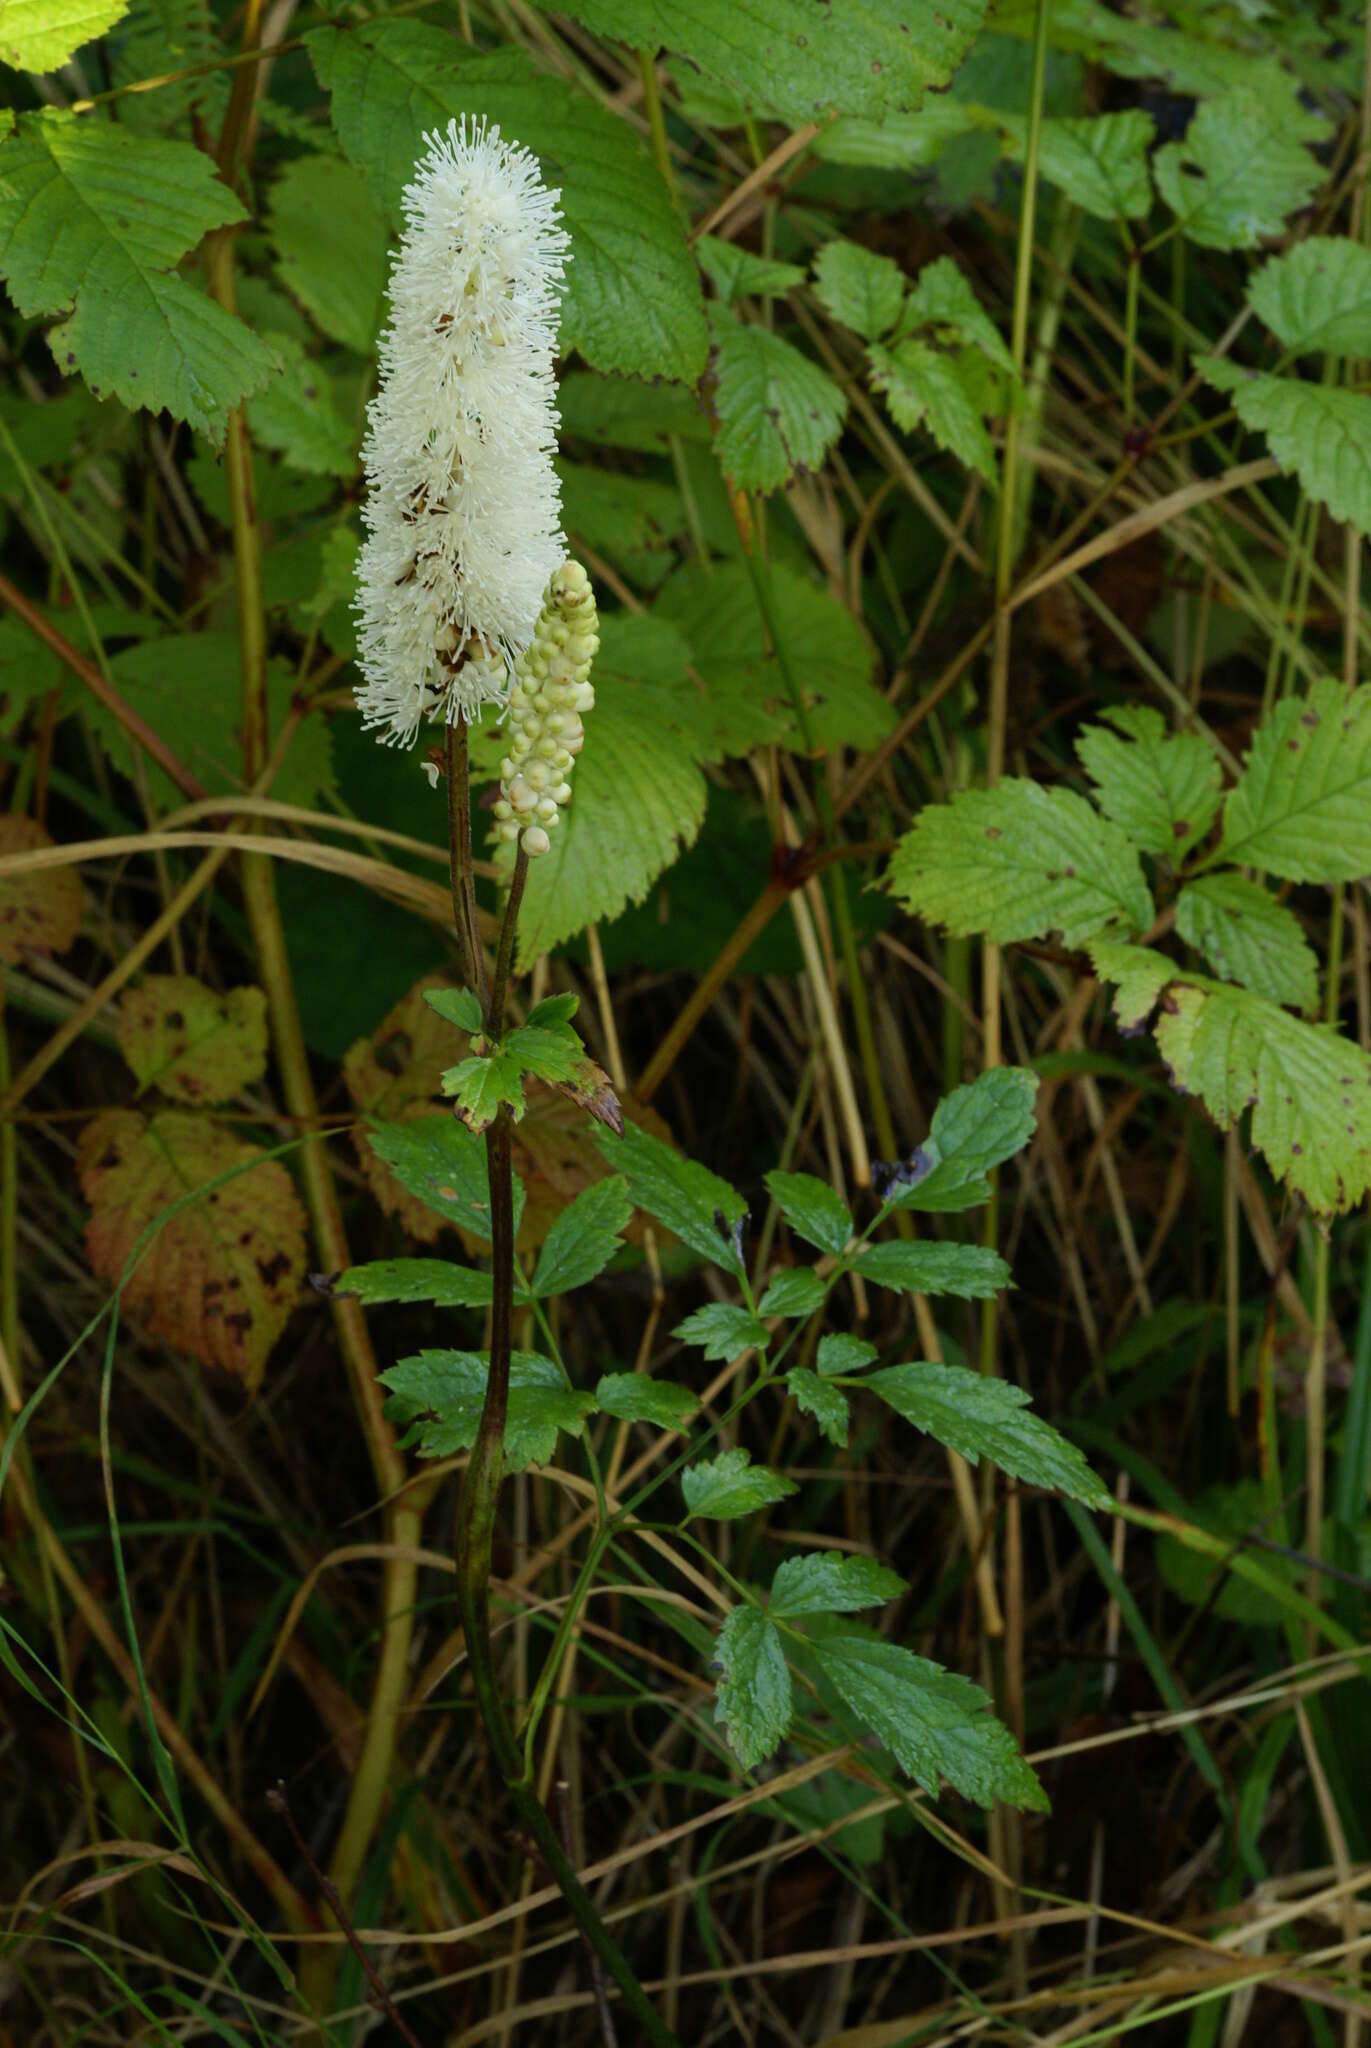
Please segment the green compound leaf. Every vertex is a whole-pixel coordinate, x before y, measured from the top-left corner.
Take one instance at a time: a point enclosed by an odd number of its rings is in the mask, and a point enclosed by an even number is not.
[[[1156,950],[1095,940],[1088,948],[1097,975],[1103,980],[1117,983],[1113,1005],[1120,1026],[1126,1031],[1135,1032],[1156,1006],[1165,987],[1175,974],[1175,962]]]
[[[424,1302],[440,1307],[486,1308],[493,1299],[493,1275],[435,1258],[407,1258],[364,1263],[345,1269],[332,1284],[332,1294],[355,1296],[365,1305]]]
[[[965,1299],[987,1299],[1011,1284],[1009,1268],[1003,1259],[983,1246],[937,1243],[916,1243],[893,1240],[866,1247],[853,1262],[857,1271],[880,1286],[932,1295],[950,1295]]]
[[[239,987],[221,995],[194,977],[181,975],[150,975],[121,999],[116,1030],[120,1049],[141,1090],[154,1087],[175,1102],[199,1107],[230,1101],[265,1073],[267,1058],[266,997],[258,987]]]
[[[275,332],[270,337],[281,370],[258,395],[248,401],[249,424],[257,442],[280,453],[288,466],[309,474],[351,478],[357,466],[358,428],[338,410],[330,378],[295,337]]]
[[[640,904],[658,877],[696,837],[705,815],[708,788],[697,762],[712,755],[696,692],[685,677],[690,649],[668,622],[654,615],[645,619],[601,619],[601,648],[594,665],[595,710],[586,720],[584,746],[577,763],[572,796],[546,854],[532,862],[519,924],[518,956],[521,969],[592,922],[613,920],[631,902]]]
[[[1349,691],[1331,676],[1315,683],[1306,698],[1285,697],[1258,728],[1241,777],[1228,796],[1217,858],[1255,867],[1294,881],[1329,882],[1357,879],[1371,870],[1371,684]]]
[[[781,1272],[771,1281],[758,1305],[760,1316],[807,1317],[821,1307],[826,1297],[825,1285],[811,1269],[797,1268]]]
[[[688,1425],[699,1404],[698,1396],[679,1384],[652,1379],[645,1374],[619,1373],[601,1377],[596,1389],[596,1403],[600,1410],[624,1421],[645,1421],[673,1431],[681,1431]]]
[[[1060,932],[1067,946],[1075,946],[1116,924],[1138,932],[1151,926],[1154,908],[1135,849],[1123,831],[1073,792],[1011,777],[992,791],[968,790],[946,804],[926,807],[897,847],[888,872],[890,887],[908,908],[959,935],[980,934],[1002,943]]]
[[[585,1067],[586,1052],[577,1033],[564,1019],[556,1018],[544,1023],[528,1022],[509,1031],[503,1042],[503,1050],[517,1061],[522,1070],[552,1084],[574,1081]]]
[[[278,365],[273,351],[175,268],[208,230],[245,218],[239,202],[216,175],[211,157],[187,144],[139,136],[122,126],[50,110],[21,117],[17,132],[5,142],[0,197],[0,268],[16,306],[27,318],[71,314],[49,333],[50,346],[63,373],[79,372],[97,398],[114,394],[129,409],[167,410],[220,443],[231,407],[264,385]]]
[[[1344,388],[1275,375],[1249,372],[1226,360],[1196,356],[1195,365],[1208,382],[1231,395],[1239,419],[1252,430],[1266,434],[1271,455],[1284,471],[1297,477],[1309,495],[1367,535],[1371,535],[1371,396]]]
[[[740,1306],[711,1302],[693,1312],[674,1328],[672,1334],[690,1344],[701,1348],[706,1361],[732,1360],[749,1348],[765,1351],[770,1341],[770,1334],[765,1325]]]
[[[441,1017],[462,1031],[474,1037],[483,1031],[483,1019],[479,999],[470,990],[440,987],[424,989],[422,993],[424,1002]]]
[[[673,620],[684,636],[708,695],[693,702],[708,735],[702,760],[740,754],[769,743],[802,750],[805,743],[781,665],[782,656],[806,706],[809,724],[818,746],[875,747],[894,726],[892,707],[871,681],[871,650],[850,612],[823,589],[779,562],[770,565],[771,594],[780,648],[770,646],[747,567],[735,562],[706,574],[700,568],[681,570],[664,585],[653,608],[656,621]],[[595,670],[597,692],[602,654]],[[587,720],[587,748],[593,723]]]
[[[718,423],[717,448],[724,470],[735,488],[771,491],[789,482],[798,470],[816,470],[840,435],[846,408],[846,398],[824,371],[787,341],[758,325],[741,323],[732,313],[711,305],[710,318],[716,386],[713,403]]]
[[[482,1239],[490,1239],[490,1199],[485,1145],[454,1115],[434,1114],[394,1123],[375,1122],[366,1128],[369,1147],[407,1191],[441,1218]],[[524,1187],[516,1174],[513,1183],[514,1228],[517,1233],[524,1206]]]
[[[1017,1384],[961,1368],[930,1362],[918,1362],[882,1369],[868,1375],[861,1383],[907,1420],[974,1464],[982,1456],[1026,1483],[1061,1492],[1093,1509],[1108,1507],[1110,1497],[1077,1448],[1027,1407],[1029,1395]]]
[[[473,1352],[432,1350],[404,1359],[378,1376],[390,1392],[383,1411],[394,1423],[410,1425],[400,1447],[415,1447],[421,1457],[448,1457],[473,1446],[479,1426],[489,1372],[488,1357]],[[517,1471],[553,1460],[559,1430],[578,1437],[595,1405],[594,1395],[569,1388],[556,1362],[537,1354],[516,1351],[511,1358],[508,1406],[503,1445],[505,1470]]]
[[[935,1109],[928,1139],[906,1160],[883,1172],[882,1198],[894,1207],[928,1213],[961,1211],[990,1199],[989,1172],[1026,1146],[1037,1124],[1034,1112],[1038,1078],[1026,1069],[999,1067],[985,1071],[973,1082],[950,1093]]]
[[[879,1354],[876,1345],[847,1333],[833,1333],[820,1338],[815,1364],[818,1372],[825,1376],[858,1372],[878,1360]]]
[[[365,181],[358,169],[336,156],[315,153],[286,163],[270,190],[268,225],[279,279],[328,337],[363,356],[371,356],[381,324],[386,280],[388,237],[385,219],[368,197]]]
[[[814,1418],[824,1436],[838,1447],[847,1447],[850,1417],[848,1399],[835,1385],[812,1370],[797,1367],[785,1375],[785,1384],[800,1409]]]
[[[766,1614],[753,1606],[738,1606],[728,1614],[716,1640],[713,1658],[720,1674],[717,1686],[717,1713],[732,1749],[745,1769],[751,1770],[771,1756],[789,1730],[792,1712],[792,1685],[780,1634]]]
[[[473,1133],[481,1133],[495,1120],[503,1106],[508,1106],[515,1122],[520,1121],[525,1113],[526,1101],[521,1079],[522,1063],[516,1053],[501,1047],[489,1054],[469,1056],[442,1075],[442,1092],[453,1099],[463,1121]]]
[[[1316,1213],[1338,1212],[1356,1205],[1371,1184],[1371,1062],[1360,1048],[1326,1025],[1303,1022],[1263,997],[1220,984],[1177,984],[1170,989],[1153,1029],[1176,1086],[1199,1097],[1222,1130],[1230,1127],[1250,1105],[1252,1140],[1276,1174],[1301,1194]]]
[[[1240,88],[1201,101],[1183,141],[1165,145],[1155,155],[1153,165],[1157,188],[1187,239],[1204,247],[1229,250],[1255,247],[1263,238],[1281,233],[1288,216],[1311,200],[1325,174],[1306,145],[1324,140],[1329,129],[1325,118],[1304,108],[1291,81],[1273,73],[1281,89],[1265,94]]]
[[[744,1269],[738,1242],[747,1210],[742,1196],[726,1182],[699,1163],[683,1157],[671,1147],[630,1123],[621,1135],[597,1128],[594,1141],[612,1169],[625,1175],[635,1204],[658,1220],[700,1255],[743,1279]]]
[[[904,300],[906,279],[892,258],[839,238],[824,245],[813,262],[816,297],[832,317],[868,341],[874,341],[889,331],[898,320]]]
[[[1105,712],[1109,726],[1088,726],[1077,742],[1077,754],[1097,788],[1099,806],[1142,850],[1178,861],[1207,832],[1221,801],[1220,768],[1210,745],[1196,733],[1169,734],[1162,716],[1149,706],[1128,705]]]
[[[304,38],[320,82],[331,94],[331,117],[344,152],[363,172],[374,204],[395,219],[400,193],[422,151],[423,135],[458,116],[484,117],[537,154],[550,185],[560,188],[563,219],[572,245],[562,309],[561,347],[575,348],[598,369],[695,382],[705,362],[707,340],[699,277],[666,185],[630,124],[558,78],[538,74],[521,50],[472,56],[453,34],[415,21],[386,18],[347,32],[318,28]]]
[[[748,1451],[739,1447],[688,1468],[681,1476],[682,1488],[691,1516],[728,1521],[795,1494],[796,1483],[764,1466],[752,1466]]]
[[[128,12],[129,0],[4,0],[0,7],[0,62],[18,71],[40,73],[58,70],[84,44],[102,36]]]
[[[1302,354],[1319,353],[1371,355],[1371,248],[1343,237],[1312,236],[1268,261],[1249,281],[1246,299],[1287,351]]]
[[[1233,873],[1204,876],[1184,888],[1176,902],[1176,930],[1183,940],[1198,950],[1222,980],[1236,982],[1255,993],[1304,1011],[1313,1010],[1318,996],[1318,961],[1295,914],[1256,883]]]
[[[844,0],[842,7],[816,6],[813,0],[572,0],[539,0],[539,4],[573,16],[593,31],[654,54],[663,47],[682,56],[725,90],[732,114],[772,113],[794,128],[842,111],[879,122],[912,108],[928,86],[945,87],[979,29],[986,11],[982,0]]]
[[[1038,160],[1041,174],[1086,212],[1105,220],[1138,219],[1149,214],[1153,202],[1147,158],[1156,131],[1149,115],[1137,108],[1088,118],[1058,117],[1045,119],[1041,125]],[[1007,146],[1009,159],[1022,162],[1026,153],[1027,120],[1020,116],[996,114],[993,119]]]
[[[847,1206],[833,1189],[815,1176],[773,1170],[765,1175],[765,1185],[793,1230],[808,1242],[823,1251],[840,1255],[854,1234],[854,1223]]]
[[[895,424],[908,433],[924,426],[937,444],[990,483],[997,476],[994,448],[967,378],[957,360],[916,339],[906,339],[889,348],[876,343],[867,351],[872,387],[883,396]]]
[[[696,242],[696,256],[724,304],[730,304],[742,297],[770,298],[781,296],[804,282],[806,273],[800,266],[763,257],[735,243],[727,242],[710,235],[701,235]]]
[[[911,292],[898,330],[901,338],[922,334],[941,343],[962,342],[970,345],[1008,376],[1014,376],[1013,358],[997,327],[983,308],[966,278],[951,257],[943,257],[923,267]]]
[[[847,1555],[834,1551],[822,1551],[789,1557],[778,1568],[773,1579],[767,1611],[775,1618],[790,1618],[815,1613],[846,1613],[885,1603],[907,1591],[905,1580],[873,1557]]]
[[[821,1668],[850,1710],[873,1732],[905,1772],[935,1798],[941,1779],[978,1804],[988,1808],[997,1800],[1033,1811],[1049,1811],[1046,1795],[1008,1730],[989,1713],[990,1701],[978,1686],[901,1647],[864,1636],[831,1636],[813,1645]]]
[[[572,1290],[595,1279],[620,1249],[622,1236],[630,1219],[632,1207],[624,1177],[615,1175],[590,1184],[555,1220],[546,1236],[531,1283],[532,1294],[543,1299]]]

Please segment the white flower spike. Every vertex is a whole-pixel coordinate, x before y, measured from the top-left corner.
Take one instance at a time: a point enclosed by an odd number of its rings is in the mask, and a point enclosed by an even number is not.
[[[478,719],[484,705],[505,705],[515,664],[531,642],[550,577],[565,557],[558,481],[552,465],[557,419],[553,363],[560,289],[568,240],[559,224],[558,193],[545,188],[534,156],[501,139],[498,128],[464,120],[425,136],[427,149],[401,199],[406,225],[390,279],[391,318],[380,342],[381,378],[363,450],[368,489],[358,580],[359,711],[387,744],[412,744],[424,719]]]
[[[530,859],[547,852],[562,809],[572,796],[569,779],[584,741],[582,714],[593,708],[595,699],[589,671],[598,646],[598,615],[593,589],[582,564],[568,559],[552,576],[533,640],[519,662],[509,700],[509,751],[501,764],[501,794],[494,806],[496,840],[519,844]]]

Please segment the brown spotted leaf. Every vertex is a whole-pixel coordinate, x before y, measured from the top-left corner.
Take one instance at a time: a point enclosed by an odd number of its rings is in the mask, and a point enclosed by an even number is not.
[[[26,950],[61,954],[74,943],[80,927],[83,905],[82,883],[74,865],[0,875],[0,961],[16,962]],[[0,816],[0,860],[52,847],[53,840],[33,819],[17,815]]]
[[[152,1333],[207,1365],[221,1366],[254,1390],[298,1295],[306,1264],[305,1215],[286,1168],[219,1124],[175,1110],[147,1119],[135,1111],[115,1110],[99,1115],[83,1132],[77,1161],[83,1194],[93,1210],[87,1228],[87,1251],[97,1276],[114,1285],[143,1232],[177,1202],[239,1166],[246,1169],[179,1211],[153,1238],[122,1294],[125,1309],[141,1317]]]
[[[191,976],[153,975],[125,994],[121,1002],[117,1030],[120,1048],[141,1089],[155,1088],[176,1101],[199,1106],[230,1101],[264,1074],[267,1059],[266,1000],[260,988],[239,987],[222,996]]]

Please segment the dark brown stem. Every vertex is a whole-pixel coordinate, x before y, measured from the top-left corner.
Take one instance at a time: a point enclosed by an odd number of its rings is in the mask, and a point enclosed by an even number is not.
[[[299,1853],[333,1912],[348,1943],[367,1979],[377,2004],[390,2020],[409,2048],[420,2048],[416,2038],[394,2005],[367,1952],[360,1941],[337,1888],[317,1864],[298,1827],[286,1794],[284,1784],[279,1783],[265,1794],[268,1806],[283,1818]]]
[[[520,843],[516,857],[500,936],[495,978],[486,1015],[487,1034],[498,1039],[503,1027],[504,1010],[517,921],[528,872],[529,858]]]
[[[475,898],[469,786],[469,741],[466,720],[460,716],[446,727],[446,757],[451,886],[456,933],[463,952],[463,969],[468,985],[477,996],[484,1014],[488,998],[483,950],[481,944]]]

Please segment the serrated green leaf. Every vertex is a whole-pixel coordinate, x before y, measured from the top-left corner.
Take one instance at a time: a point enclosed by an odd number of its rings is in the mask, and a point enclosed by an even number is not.
[[[846,1613],[885,1603],[907,1591],[905,1580],[873,1557],[849,1555],[830,1550],[787,1557],[774,1574],[767,1612],[776,1618],[787,1618],[816,1613]]]
[[[1321,882],[1357,879],[1371,870],[1371,684],[1348,692],[1338,680],[1328,676],[1315,683],[1305,698],[1286,697],[1263,721],[1254,738],[1241,778],[1229,794],[1224,814],[1222,841],[1215,858],[1256,867],[1291,880]]]
[[[490,1239],[490,1197],[485,1144],[452,1114],[434,1114],[402,1122],[369,1124],[366,1133],[372,1151],[412,1196],[447,1221],[480,1238]],[[517,1174],[513,1180],[513,1218],[516,1234],[524,1206],[524,1187]]]
[[[423,999],[437,1014],[460,1030],[474,1036],[482,1033],[483,1021],[479,1000],[470,990],[452,988],[432,988],[423,990]]]
[[[357,465],[358,427],[339,412],[329,377],[296,338],[273,331],[270,344],[279,362],[279,372],[247,403],[248,419],[254,438],[264,446],[278,452],[289,466],[310,474],[347,478],[353,474]]]
[[[574,371],[559,379],[558,399],[563,438],[578,437],[595,449],[624,448],[644,453],[668,454],[672,437],[706,444],[711,433],[699,399],[682,383],[645,384],[639,379]]]
[[[593,31],[653,53],[664,47],[686,58],[720,86],[741,112],[773,113],[794,128],[845,111],[879,122],[913,107],[928,86],[944,87],[981,26],[985,11],[982,0],[845,0],[842,8],[815,7],[812,0],[572,0],[539,0],[539,4],[572,14]]]
[[[798,750],[805,744],[776,651],[769,644],[752,582],[744,565],[732,563],[707,574],[699,567],[681,570],[661,588],[653,618],[678,624],[708,691],[703,700],[696,698],[697,713],[709,735],[702,760],[743,753],[772,742]],[[894,726],[892,707],[871,681],[871,651],[852,615],[825,590],[779,562],[770,565],[771,596],[782,652],[805,703],[811,728],[818,746],[876,747]],[[594,721],[587,720],[587,747]]]
[[[785,1375],[785,1384],[801,1410],[815,1419],[823,1435],[838,1447],[847,1447],[850,1417],[848,1400],[841,1390],[812,1370],[796,1368]]]
[[[58,70],[81,46],[102,36],[127,13],[128,0],[5,0],[0,7],[0,62],[22,72],[41,73]]]
[[[812,145],[814,155],[826,162],[887,170],[925,169],[937,163],[948,145],[975,127],[974,110],[947,96],[929,97],[915,113],[893,114],[883,122],[856,116],[842,116],[822,129]]]
[[[900,322],[899,339],[920,334],[944,343],[959,341],[969,345],[1012,378],[1015,373],[1012,355],[998,328],[982,306],[965,275],[951,257],[942,257],[923,267],[911,291]]]
[[[1124,1031],[1135,1032],[1156,1006],[1165,987],[1175,974],[1175,962],[1156,950],[1095,940],[1088,949],[1096,972],[1101,979],[1117,983],[1113,1005],[1118,1022]]]
[[[810,1315],[823,1306],[826,1294],[824,1285],[812,1270],[804,1268],[783,1270],[769,1284],[758,1305],[759,1314],[765,1316],[801,1317]]]
[[[1297,477],[1308,495],[1371,537],[1371,396],[1354,390],[1282,376],[1249,372],[1225,359],[1195,357],[1195,366],[1208,382],[1231,395],[1239,419],[1252,430],[1266,434],[1271,455],[1284,471]]]
[[[932,1213],[957,1212],[990,1199],[989,1172],[1026,1146],[1036,1126],[1034,1111],[1038,1078],[1026,1069],[999,1067],[983,1072],[974,1082],[954,1091],[936,1107],[928,1138],[907,1161],[897,1162],[881,1191],[882,1199],[897,1208]]]
[[[332,1294],[355,1296],[365,1305],[424,1302],[440,1307],[487,1307],[493,1299],[493,1275],[436,1258],[404,1258],[363,1263],[346,1269],[333,1281]]]
[[[630,1123],[621,1135],[599,1128],[594,1141],[612,1169],[626,1175],[635,1204],[657,1219],[701,1256],[743,1278],[744,1268],[736,1240],[747,1212],[743,1198],[732,1186],[699,1163],[685,1158],[665,1143]]]
[[[991,1715],[989,1698],[976,1685],[897,1645],[863,1636],[829,1636],[814,1644],[820,1666],[847,1705],[893,1755],[901,1768],[935,1798],[942,1778],[964,1796],[987,1808],[997,1800],[1034,1811],[1048,1811],[1046,1795],[1008,1730]]]
[[[102,51],[102,62],[109,61],[109,83],[119,90],[156,79],[156,91],[122,91],[118,106],[118,121],[140,132],[166,134],[178,129],[193,109],[210,134],[217,134],[227,105],[229,82],[212,12],[203,0],[134,0]]]
[[[917,339],[906,339],[889,348],[876,343],[867,351],[872,387],[882,395],[897,426],[908,433],[924,425],[937,444],[993,485],[997,474],[994,447],[955,358]]]
[[[472,1054],[442,1074],[442,1094],[453,1098],[464,1123],[475,1133],[483,1132],[495,1119],[503,1106],[508,1105],[515,1121],[520,1121],[525,1113],[526,1101],[521,1079],[522,1063],[516,1054],[500,1048],[483,1055]]]
[[[1147,156],[1156,132],[1150,116],[1139,108],[1087,117],[1054,117],[1041,121],[1038,162],[1041,174],[1087,213],[1106,220],[1145,218],[1153,204]],[[1025,160],[1028,122],[1022,116],[995,114],[992,121],[1007,146],[1006,153],[1013,162]]]
[[[895,325],[903,305],[906,281],[894,259],[847,240],[838,239],[825,244],[814,260],[815,290],[820,302],[832,317],[868,341],[875,341]]]
[[[378,1376],[390,1392],[383,1411],[392,1422],[410,1425],[401,1447],[415,1446],[422,1457],[449,1457],[474,1445],[484,1402],[489,1370],[488,1357],[474,1352],[430,1350],[402,1360]],[[518,1472],[533,1464],[547,1464],[555,1456],[558,1431],[579,1437],[595,1404],[594,1395],[569,1388],[556,1362],[537,1354],[516,1351],[511,1358],[508,1403],[503,1445],[505,1470]]]
[[[1371,355],[1371,248],[1345,237],[1312,236],[1271,259],[1248,281],[1247,300],[1285,349],[1300,355],[1317,351],[1338,354]]]
[[[679,488],[658,479],[563,460],[555,464],[562,488],[562,522],[574,554],[589,549],[610,561],[636,589],[654,590],[679,560],[674,543],[686,530],[686,512]]]
[[[1026,1483],[1059,1491],[1093,1509],[1108,1507],[1110,1497],[1075,1446],[1028,1408],[1029,1395],[1015,1383],[940,1363],[918,1362],[883,1368],[867,1376],[862,1384],[910,1422],[974,1464],[982,1456]]]
[[[646,1421],[677,1432],[685,1429],[699,1405],[699,1398],[685,1387],[636,1373],[620,1373],[603,1376],[596,1387],[596,1401],[600,1410],[624,1421]]]
[[[1097,788],[1099,807],[1142,849],[1178,861],[1208,830],[1221,800],[1219,764],[1209,744],[1196,733],[1168,734],[1162,715],[1150,707],[1129,704],[1104,713],[1115,731],[1099,725],[1088,726],[1077,742],[1077,754]]]
[[[305,308],[325,335],[365,357],[373,352],[381,324],[385,290],[388,236],[385,219],[368,197],[365,180],[354,166],[331,154],[314,154],[291,159],[280,171],[269,190],[268,225],[280,281]]]
[[[258,987],[240,987],[220,994],[190,975],[150,975],[123,996],[119,1006],[117,1033],[120,1049],[141,1089],[155,1088],[172,1100],[200,1108],[231,1100],[264,1074],[267,1060],[266,997]]]
[[[531,863],[519,927],[518,955],[521,968],[595,921],[614,919],[631,902],[641,902],[659,875],[697,835],[706,810],[706,783],[696,763],[710,754],[695,688],[685,675],[690,651],[667,620],[602,618],[601,649],[594,666],[595,709],[587,718],[570,801],[546,855]]]
[[[967,790],[946,804],[927,806],[898,846],[887,873],[892,890],[910,909],[960,935],[978,933],[1002,943],[1061,932],[1066,945],[1075,946],[1116,924],[1138,931],[1149,928],[1154,911],[1135,848],[1123,832],[1072,791],[1008,777],[994,790]]]
[[[502,1043],[503,1052],[518,1063],[521,1070],[553,1084],[574,1080],[586,1061],[585,1049],[575,1031],[567,1024],[559,1021],[548,1025],[530,1023],[510,1029]]]
[[[1154,1035],[1178,1087],[1200,1098],[1221,1129],[1228,1129],[1250,1106],[1252,1140],[1277,1175],[1300,1193],[1317,1213],[1337,1212],[1355,1206],[1371,1184],[1371,1061],[1361,1049],[1329,1026],[1301,1021],[1261,996],[1221,984],[1173,984],[1154,1026]]]
[[[988,1299],[1010,1284],[1010,1271],[1003,1259],[983,1246],[942,1243],[920,1243],[892,1240],[864,1248],[853,1262],[857,1271],[880,1286],[932,1295],[950,1295],[965,1299]]]
[[[766,1467],[752,1465],[749,1452],[738,1447],[709,1460],[699,1461],[681,1474],[681,1485],[691,1516],[727,1521],[788,1497],[798,1490],[794,1482]]]
[[[853,1219],[841,1197],[826,1183],[811,1175],[773,1170],[765,1175],[765,1184],[793,1230],[811,1244],[824,1251],[840,1255],[854,1233]]]
[[[742,297],[768,298],[782,296],[805,281],[805,271],[799,266],[758,255],[736,243],[724,241],[710,235],[701,235],[695,245],[697,258],[723,303],[730,304]]]
[[[1267,96],[1240,87],[1200,102],[1183,141],[1167,144],[1155,153],[1153,168],[1158,191],[1189,240],[1204,247],[1229,250],[1255,247],[1263,238],[1280,233],[1289,215],[1310,201],[1325,175],[1306,145],[1324,140],[1328,130],[1326,119],[1304,108],[1291,81],[1274,74],[1284,89]]]
[[[713,405],[718,423],[717,448],[724,471],[736,489],[771,491],[789,482],[798,470],[816,470],[840,435],[847,400],[828,374],[786,340],[759,325],[743,323],[727,310],[712,305],[709,310],[716,384]]]
[[[268,381],[278,360],[268,346],[175,268],[207,231],[244,218],[240,203],[216,174],[211,157],[187,144],[139,136],[119,125],[50,110],[20,118],[17,131],[4,143],[4,175],[0,182],[0,272],[18,309],[28,318],[71,313],[48,337],[63,374],[79,371],[96,397],[115,395],[130,409],[168,410],[219,443],[231,408]]]
[[[771,1335],[763,1324],[742,1307],[720,1303],[710,1303],[693,1312],[674,1328],[672,1334],[690,1344],[702,1348],[706,1361],[731,1360],[750,1348],[766,1351]]]
[[[1222,873],[1203,876],[1183,889],[1176,903],[1177,935],[1200,952],[1222,980],[1236,982],[1258,994],[1307,1012],[1316,1006],[1318,991],[1318,962],[1293,911],[1279,903],[1258,884],[1239,875]]]
[[[621,1247],[621,1238],[632,1214],[626,1180],[615,1174],[590,1185],[554,1221],[545,1240],[531,1281],[531,1292],[537,1297],[549,1297],[586,1284],[597,1277]]]
[[[399,196],[422,150],[422,135],[458,116],[484,117],[538,155],[549,184],[560,189],[562,214],[572,247],[562,308],[561,343],[600,369],[695,382],[704,364],[707,342],[698,270],[686,247],[682,225],[660,174],[631,126],[560,78],[538,73],[520,49],[474,55],[453,34],[417,21],[389,18],[340,31],[320,27],[304,37],[321,84],[330,92],[332,122],[346,155],[363,171],[374,204],[396,219]]]
[[[717,1712],[732,1748],[745,1769],[753,1769],[772,1754],[788,1732],[792,1711],[792,1685],[780,1635],[766,1613],[750,1605],[732,1608],[715,1641],[715,1661],[720,1673],[717,1688]]]
[[[822,1376],[856,1373],[879,1358],[876,1345],[848,1333],[832,1333],[820,1338],[816,1359],[817,1370]]]
[[[569,1025],[579,1008],[579,996],[572,990],[544,997],[530,1009],[525,1019],[525,1026],[532,1029],[553,1030]]]

